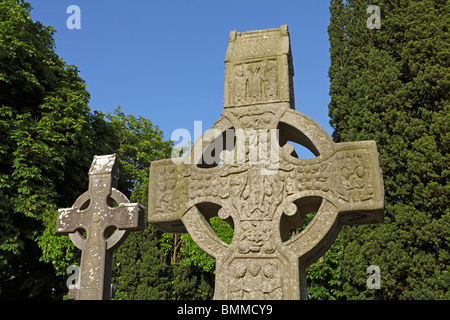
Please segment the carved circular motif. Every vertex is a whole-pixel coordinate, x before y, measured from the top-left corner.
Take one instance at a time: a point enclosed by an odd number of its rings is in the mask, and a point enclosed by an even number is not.
[[[117,230],[106,240],[107,246],[107,250],[114,249],[128,232],[127,230]],[[86,240],[79,230],[75,232],[69,234],[70,238],[75,245],[78,249],[82,250],[84,241]],[[129,201],[125,195],[116,189],[112,188],[110,197],[119,204],[122,203],[129,203]],[[74,208],[85,208],[90,199],[89,198],[89,192],[87,191],[78,198],[73,205]],[[100,219],[100,215],[94,212],[93,217],[94,223]]]

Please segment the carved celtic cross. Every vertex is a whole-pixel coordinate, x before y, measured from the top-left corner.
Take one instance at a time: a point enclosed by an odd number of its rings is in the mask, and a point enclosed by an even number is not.
[[[307,299],[305,268],[325,253],[330,247],[343,225],[357,225],[383,222],[384,190],[375,141],[335,143],[315,121],[294,110],[293,81],[293,69],[288,30],[285,25],[280,28],[239,33],[231,31],[225,61],[224,109],[220,119],[196,142],[185,157],[152,162],[150,172],[149,221],[166,232],[189,232],[193,239],[203,250],[216,259],[216,276],[215,299]],[[220,239],[209,224],[209,218],[217,215],[233,227],[235,235],[229,245]],[[295,142],[309,149],[317,157],[310,159],[298,159],[289,141]],[[315,212],[315,216],[300,233],[292,235],[291,231],[303,226],[305,215]]]
[[[119,174],[116,154],[103,156],[95,156],[89,171],[89,190],[81,195],[75,202],[71,208],[59,209],[55,232],[62,234],[68,234],[75,246],[82,250],[80,273],[80,288],[76,290],[75,297],[79,300],[109,300],[111,290],[111,277],[112,251],[120,245],[126,238],[131,231],[144,229],[144,207],[136,203],[130,203],[126,196],[116,189]],[[113,201],[117,203],[117,207],[113,208]],[[86,231],[86,238],[81,234]]]

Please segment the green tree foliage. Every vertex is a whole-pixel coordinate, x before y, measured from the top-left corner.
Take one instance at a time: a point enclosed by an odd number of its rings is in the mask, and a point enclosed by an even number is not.
[[[171,268],[164,251],[160,249],[160,243],[163,233],[150,225],[145,216],[145,229],[141,232],[131,232],[128,238],[116,251],[113,256],[113,282],[119,288],[115,299],[131,300],[170,299],[172,292],[170,284],[172,275]],[[137,202],[148,208],[148,192],[149,170],[151,161],[169,157],[172,149],[172,143],[162,140],[163,134],[159,129],[154,127],[150,121],[141,117],[137,119],[133,116],[126,116],[118,109],[114,114],[107,117],[114,131],[118,133],[114,142],[114,149],[118,150],[121,174],[118,188],[124,192],[132,202]]]
[[[450,213],[448,204],[450,164],[449,148],[450,142],[449,64],[450,58],[448,28],[449,24],[450,2],[443,0],[391,1],[331,0],[331,21],[329,27],[331,65],[329,69],[331,101],[329,105],[330,122],[335,131],[333,135],[335,142],[373,140],[377,142],[385,186],[385,222],[377,226],[346,227],[342,237],[344,250],[341,263],[343,279],[348,298],[353,299],[450,299]],[[381,290],[368,290],[366,286],[366,270],[369,265],[378,265],[381,270]],[[381,10],[381,29],[368,29],[366,23],[370,15],[366,13],[368,5],[378,5]]]
[[[181,263],[187,265],[193,265],[197,267],[206,272],[211,272],[215,271],[215,259],[210,256],[206,253],[194,242],[189,234],[183,234],[181,237],[184,243],[184,244],[181,248],[180,252],[184,258],[182,259]],[[219,238],[226,243],[228,244],[232,243],[234,232],[231,226],[220,218],[216,216],[209,219],[210,224],[212,228],[216,233]]]
[[[88,106],[89,98],[85,82],[80,78],[76,67],[67,65],[54,51],[54,29],[30,20],[30,4],[17,0],[0,1],[0,229],[0,298],[60,298],[67,293],[66,282],[66,270],[69,265],[80,265],[80,251],[76,249],[68,237],[54,234],[58,208],[70,207],[80,194],[86,191],[88,186],[88,171],[94,154],[118,153],[120,175],[118,189],[133,201],[147,205],[149,170],[151,161],[170,157],[173,142],[163,140],[163,133],[148,119],[124,114],[120,107],[112,114],[106,115],[97,111],[92,112]],[[201,299],[212,298],[213,275],[195,266],[180,262],[186,255],[181,256],[179,251],[170,256],[164,246],[168,239],[182,239],[177,235],[165,235],[147,223],[144,232],[133,232],[115,254],[113,264],[113,282],[118,286],[117,299]],[[178,242],[179,250],[186,245],[182,240]]]
[[[146,181],[148,185],[150,163],[154,160],[164,159],[170,157],[172,148],[172,142],[163,141],[163,132],[149,120],[142,117],[137,118],[132,115],[125,115],[119,107],[113,114],[109,114],[105,117],[108,121],[108,129],[112,131],[113,135],[110,144],[111,149],[116,150],[119,156],[119,167],[121,172],[118,188],[128,196],[131,196],[131,192],[138,186],[143,186]],[[139,189],[141,193],[145,193],[145,189]]]
[[[105,115],[96,111],[97,123],[93,126],[95,132],[101,135],[101,139],[94,137],[102,147],[102,154],[117,152],[118,156],[120,174],[118,188],[132,201],[140,203],[146,207],[148,194],[148,186],[150,161],[169,157],[173,143],[162,139],[163,133],[148,120],[142,117],[137,118],[131,115],[125,115],[119,106],[114,113]],[[165,271],[165,257],[162,252],[158,257],[158,251],[154,251],[161,233],[148,225],[143,232],[133,232],[114,255],[114,272],[117,276],[115,284],[119,287],[118,298],[123,299],[160,299],[168,297],[159,285],[167,281],[162,274],[158,275],[153,268],[160,268]],[[43,260],[53,264],[59,275],[64,275],[65,271],[70,264],[79,264],[79,250],[74,248],[67,236],[55,235],[56,214],[54,214],[39,243],[43,251]],[[85,167],[84,174],[86,176],[89,167]],[[84,187],[84,192],[87,188],[87,183]],[[156,284],[152,279],[158,279]],[[63,291],[67,291],[66,287]]]
[[[347,296],[343,286],[341,264],[341,258],[343,249],[342,245],[341,236],[339,236],[329,250],[317,261],[309,266],[306,271],[308,287],[307,287],[309,299],[316,300],[332,300],[343,299]]]
[[[317,261],[311,264],[306,270],[307,285],[308,299],[315,300],[335,300],[345,298],[345,292],[343,289],[340,264],[341,263],[342,245],[341,236],[339,235],[329,250]],[[295,229],[291,233],[290,237],[303,231],[315,217],[316,212],[311,212],[305,216],[303,226],[299,228]]]
[[[40,250],[37,243],[44,227],[58,207],[67,205],[66,199],[74,199],[80,191],[80,187],[93,145],[89,137],[92,133],[90,122],[91,118],[87,104],[89,97],[83,80],[79,78],[77,68],[66,65],[54,52],[53,29],[31,20],[29,16],[30,6],[26,3],[10,0],[0,2],[0,211],[0,271],[1,295],[7,294],[12,298],[43,297],[51,295],[51,288],[55,287],[51,266],[39,262]]]
[[[159,240],[161,237],[161,232],[146,222],[146,228],[141,232],[133,232],[117,251],[113,255],[113,283],[117,285],[118,291],[116,294],[116,299],[125,300],[152,300],[171,299],[172,295],[171,279],[172,273],[172,269],[164,253],[159,247]]]
[[[344,299],[346,295],[343,285],[341,273],[341,259],[343,248],[340,234],[337,238],[329,250],[317,261],[308,266],[306,270],[307,286],[308,299],[315,300],[331,300]],[[310,212],[304,218],[304,224],[299,228],[293,228],[290,233],[289,239],[303,231],[316,216],[316,212]]]
[[[131,233],[127,240],[118,248],[113,257],[113,282],[119,288],[115,299],[127,300],[183,299],[198,300],[212,299],[213,293],[214,276],[211,269],[205,270],[199,266],[191,263],[191,259],[199,260],[198,256],[202,257],[206,254],[199,249],[192,240],[185,242],[185,235],[163,233],[147,222],[144,231]],[[148,174],[144,183],[133,190],[131,197],[131,201],[140,203],[147,207],[148,197]],[[202,252],[196,251],[186,253],[188,246],[193,246]],[[212,261],[214,267],[214,260],[208,256]]]
[[[88,106],[89,98],[85,83],[79,76],[76,67],[67,65],[54,51],[53,28],[44,26],[39,22],[32,21],[29,14],[31,9],[28,3],[16,0],[0,1],[0,209],[0,298],[56,298],[67,292],[65,285],[65,270],[71,264],[79,264],[80,252],[73,245],[68,237],[56,235],[55,228],[57,209],[71,206],[78,196],[87,190],[89,168],[94,154],[118,153],[120,173],[119,189],[129,196],[138,197],[148,180],[148,171],[152,160],[168,157],[173,143],[163,140],[163,133],[147,119],[127,116],[118,108],[115,113],[106,115],[100,112],[92,112]],[[141,237],[155,241],[155,235],[144,233]],[[146,261],[149,267],[153,266],[153,261]]]

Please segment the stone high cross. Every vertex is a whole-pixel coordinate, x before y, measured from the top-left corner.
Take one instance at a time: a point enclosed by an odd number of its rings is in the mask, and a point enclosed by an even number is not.
[[[280,28],[239,33],[231,31],[225,61],[224,108],[220,119],[196,141],[185,157],[152,162],[150,172],[149,221],[163,231],[177,233],[187,231],[202,249],[216,259],[215,299],[307,299],[306,267],[319,258],[329,249],[343,226],[379,223],[383,222],[384,191],[376,144],[372,141],[334,143],[322,127],[305,115],[294,110],[293,79],[293,66],[287,25]],[[233,240],[229,245],[220,239],[209,224],[209,218],[219,216],[234,228]],[[299,159],[289,141],[297,143],[309,149],[317,157],[309,159]],[[315,212],[315,216],[299,234],[291,232],[304,225],[305,215]]]
[[[72,241],[82,252],[80,271],[80,288],[76,290],[76,300],[109,300],[111,291],[112,251],[120,245],[126,238],[130,231],[144,229],[144,207],[136,203],[130,203],[126,196],[116,189],[119,174],[116,154],[111,155],[95,156],[89,171],[89,189],[78,198],[71,208],[59,209],[55,232],[62,234],[69,234]],[[113,208],[113,200],[119,205]],[[86,231],[86,238],[81,234]]]

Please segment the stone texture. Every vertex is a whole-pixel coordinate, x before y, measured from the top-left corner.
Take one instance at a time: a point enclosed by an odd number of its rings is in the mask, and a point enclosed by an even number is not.
[[[116,154],[103,156],[95,156],[89,172],[89,190],[81,195],[75,202],[71,208],[59,209],[55,232],[62,234],[68,234],[73,242],[82,252],[80,271],[80,288],[73,292],[68,295],[79,300],[109,300],[111,293],[111,273],[112,251],[120,245],[126,238],[130,231],[142,230],[144,226],[144,207],[136,203],[130,203],[126,196],[116,189],[119,174]],[[113,201],[117,203],[117,207],[113,208]],[[81,234],[86,231],[86,238]]]
[[[221,117],[193,146],[185,158],[154,161],[150,166],[149,221],[165,232],[189,232],[193,239],[203,250],[216,259],[215,299],[307,299],[306,267],[319,258],[329,249],[343,225],[357,225],[383,222],[384,190],[375,141],[335,143],[317,123],[303,114],[294,110],[293,71],[288,29],[285,25],[277,29],[262,30],[239,33],[231,31],[225,61],[224,109]],[[208,221],[212,216],[219,216],[234,228],[234,236],[231,244],[224,243],[212,229]],[[307,147],[317,157],[310,159],[298,159],[289,140]],[[290,237],[291,230],[302,226],[305,215],[316,211],[314,218],[302,232]]]
[[[231,32],[229,38],[229,45],[226,53],[225,62],[224,108],[272,102],[289,102],[291,107],[294,108],[293,89],[293,83],[292,79],[294,75],[292,64],[292,56],[290,50],[290,45],[287,25],[284,25],[277,29],[258,30],[241,33],[234,31]]]

